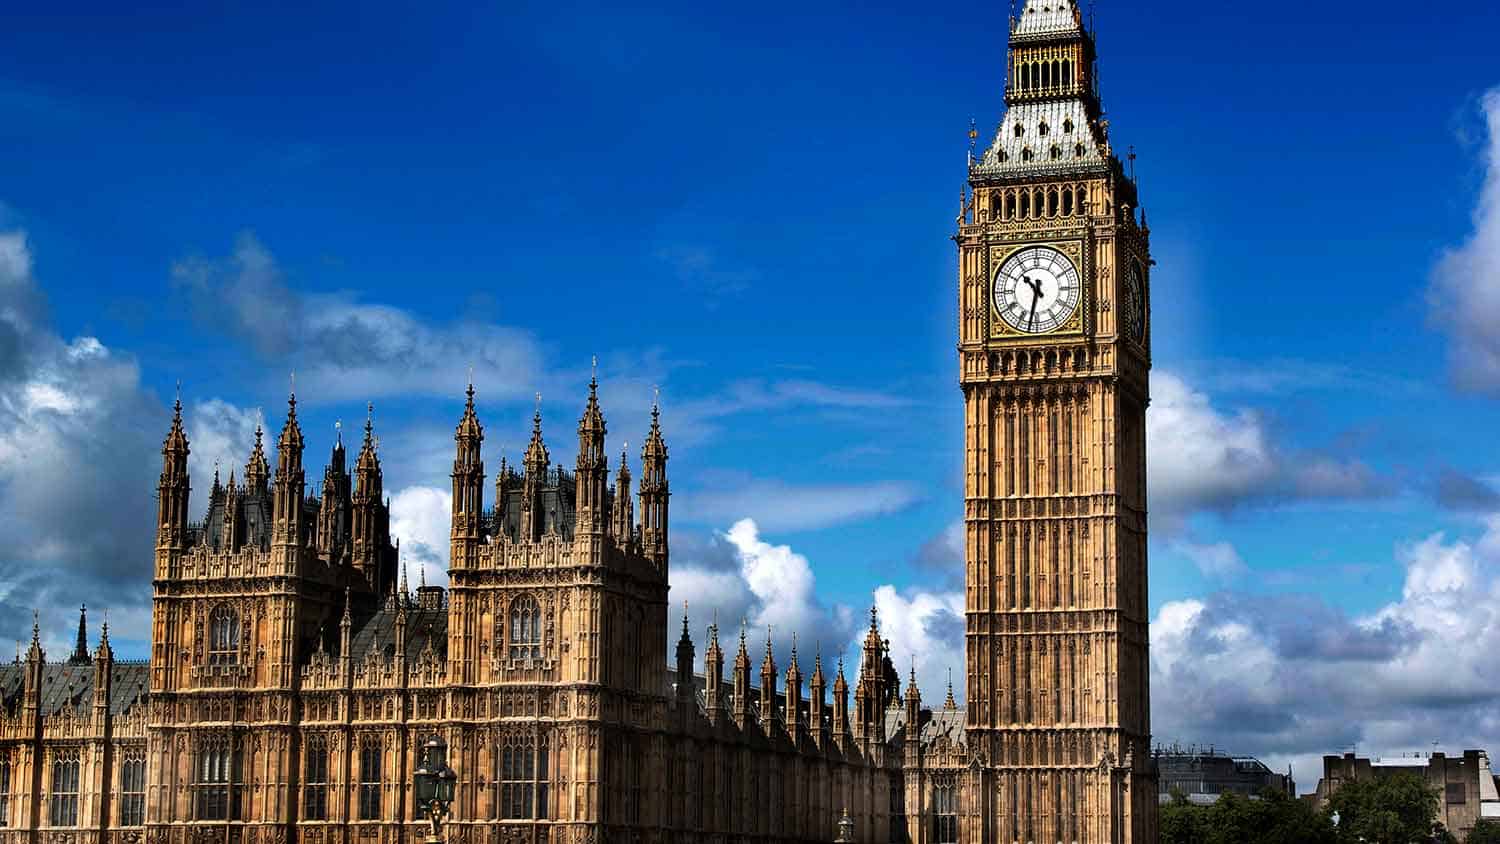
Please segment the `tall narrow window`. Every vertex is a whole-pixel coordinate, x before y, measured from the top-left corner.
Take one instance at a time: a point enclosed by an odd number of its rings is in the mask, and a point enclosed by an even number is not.
[[[359,820],[379,820],[381,816],[382,760],[382,749],[378,739],[370,739],[360,748],[359,767]]]
[[[326,738],[321,735],[315,735],[308,738],[304,750],[303,805],[303,819],[320,821],[327,819],[328,755]]]
[[[0,829],[9,825],[10,792],[11,786],[11,763],[8,755],[0,756]]]
[[[238,615],[227,605],[221,604],[212,611],[209,622],[209,646],[208,659],[211,664],[233,664],[237,662],[240,642],[240,627]]]
[[[958,817],[956,785],[952,782],[942,782],[935,787],[933,797],[933,841],[937,844],[956,844],[958,840]]]
[[[144,824],[145,782],[146,764],[143,750],[131,750],[126,753],[120,769],[120,799],[119,826],[140,826]]]
[[[75,748],[59,749],[54,753],[51,770],[49,810],[49,825],[55,827],[65,827],[76,826],[78,817],[79,773],[80,760],[79,751]]]
[[[513,601],[510,610],[510,631],[509,650],[511,659],[539,659],[541,655],[541,616],[539,606],[534,598],[526,595]]]
[[[499,779],[501,816],[505,819],[547,819],[549,815],[548,787],[549,773],[548,747],[545,737],[539,740],[531,736],[508,736],[501,750]]]
[[[199,751],[194,783],[197,820],[238,820],[239,810],[238,790],[239,776],[239,757],[228,737],[215,737],[206,741]]]
[[[889,833],[889,841],[893,844],[904,844],[907,840],[907,834],[905,814],[904,785],[901,777],[893,775],[890,779],[889,786],[889,812],[890,816]]]

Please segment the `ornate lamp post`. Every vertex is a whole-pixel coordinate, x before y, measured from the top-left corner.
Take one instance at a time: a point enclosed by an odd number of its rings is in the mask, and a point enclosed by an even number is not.
[[[854,842],[854,821],[849,815],[846,807],[841,818],[837,823],[839,835],[836,842]]]
[[[429,834],[426,839],[427,844],[441,844],[441,820],[448,815],[450,805],[453,799],[456,774],[446,763],[446,746],[436,734],[424,744],[422,760],[414,775],[415,795],[419,812],[425,813],[431,824]]]

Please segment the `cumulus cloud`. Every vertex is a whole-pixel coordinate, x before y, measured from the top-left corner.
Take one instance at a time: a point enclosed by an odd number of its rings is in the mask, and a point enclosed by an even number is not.
[[[901,591],[891,585],[882,585],[875,590],[873,596],[882,634],[890,642],[890,656],[905,684],[914,661],[918,684],[925,706],[934,707],[942,704],[951,675],[956,699],[961,705],[964,699],[965,640],[964,635],[964,597],[961,591],[932,592],[920,590]],[[849,652],[858,653],[865,634],[861,629],[851,643]]]
[[[1236,752],[1257,753],[1279,763],[1295,760],[1305,789],[1320,771],[1316,757],[1355,745],[1374,753],[1421,749],[1436,739],[1452,749],[1493,747],[1500,739],[1500,716],[1493,711],[1492,657],[1500,643],[1500,521],[1491,519],[1477,542],[1453,541],[1439,533],[1397,549],[1406,574],[1401,598],[1369,614],[1350,616],[1314,598],[1220,593],[1209,598],[1166,603],[1152,622],[1153,731],[1161,740],[1218,744]]]
[[[1148,471],[1150,504],[1158,525],[1171,530],[1180,526],[1181,519],[1196,511],[1226,511],[1250,504],[1316,498],[1366,498],[1388,493],[1388,483],[1363,463],[1322,454],[1288,450],[1275,444],[1260,413],[1245,409],[1227,412],[1214,406],[1209,396],[1170,372],[1158,372],[1152,375],[1153,400],[1147,415]]]
[[[860,519],[899,512],[920,500],[919,490],[912,484],[891,481],[862,484],[818,484],[796,485],[774,480],[748,480],[695,491],[684,499],[681,513],[695,521],[723,523],[746,515],[766,530],[781,532],[820,529]]]
[[[1450,336],[1449,369],[1457,384],[1466,389],[1494,394],[1500,393],[1500,89],[1490,90],[1480,101],[1488,135],[1481,159],[1486,170],[1479,200],[1473,213],[1474,231],[1465,243],[1444,253],[1432,271],[1429,300],[1434,321]]]
[[[34,256],[23,231],[0,232],[0,510],[6,514],[0,528],[0,636],[29,639],[32,608],[40,610],[44,637],[53,653],[71,644],[79,601],[115,608],[114,626],[121,641],[145,638],[149,633],[148,613],[154,503],[152,493],[167,416],[161,403],[141,387],[137,363],[88,335],[64,339],[48,324],[45,299],[34,275]]]
[[[185,413],[185,426],[190,445],[189,472],[195,487],[207,490],[206,482],[217,468],[226,482],[231,469],[242,483],[244,476],[244,468],[252,448],[256,426],[263,425],[263,414],[259,408],[241,408],[221,399],[210,399],[193,403]],[[276,432],[269,433],[264,444],[268,460],[275,461],[274,448]]]
[[[452,496],[451,491],[428,486],[412,486],[401,489],[391,498],[391,530],[393,541],[399,540],[402,557],[408,568],[409,575],[413,588],[423,577],[429,585],[444,585],[447,581],[447,570],[449,561]]]
[[[751,640],[764,644],[765,631],[770,627],[779,665],[786,666],[793,632],[798,636],[803,660],[809,658],[811,649],[823,645],[825,658],[834,657],[857,623],[853,610],[843,605],[825,605],[816,597],[816,579],[809,560],[786,545],[775,545],[763,540],[759,524],[749,518],[736,521],[729,530],[706,541],[691,539],[682,544],[674,534],[674,563],[671,575],[671,599],[676,603],[686,602],[700,627],[716,615],[726,636],[743,619],[749,630]],[[803,665],[804,673],[810,670],[811,662]],[[724,640],[726,650],[736,645]]]

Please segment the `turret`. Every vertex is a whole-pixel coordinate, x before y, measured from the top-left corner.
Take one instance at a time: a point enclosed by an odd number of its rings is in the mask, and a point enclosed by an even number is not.
[[[236,481],[235,470],[231,468],[224,494],[223,520],[221,532],[221,546],[225,551],[232,552],[239,550],[242,540],[243,529],[240,512],[241,493]]]
[[[41,694],[43,682],[46,656],[39,639],[39,620],[35,610],[33,616],[33,636],[26,655],[23,684],[23,707],[26,717],[26,723],[40,731]]]
[[[367,416],[361,449],[356,459],[353,490],[351,497],[351,561],[354,568],[363,574],[372,589],[382,588],[381,557],[389,541],[389,520],[383,502],[383,476],[374,441],[373,428],[373,405],[367,403]]]
[[[474,405],[474,389],[472,383],[467,386],[465,410],[455,431],[456,451],[452,474],[452,506],[450,567],[454,569],[472,568],[476,565],[481,530],[483,473],[481,454],[483,430],[477,418]]]
[[[920,694],[915,675],[915,661],[914,659],[905,695],[905,735],[908,751],[914,750],[917,746],[920,733]]]
[[[351,592],[347,586],[345,592],[343,613],[340,623],[340,649],[339,656],[342,681],[346,687],[352,682],[353,666]]]
[[[685,603],[681,634],[676,649],[676,674],[678,699],[684,702],[691,702],[695,694],[693,670],[695,658],[695,650],[689,634],[689,620]]]
[[[793,633],[790,661],[786,674],[786,699],[785,720],[787,731],[793,742],[797,742],[801,724],[801,713],[800,715],[802,677],[797,657],[796,637]]]
[[[576,465],[575,536],[585,542],[604,536],[609,516],[605,502],[607,467],[605,450],[606,424],[597,399],[597,378],[591,378],[586,406],[578,426],[579,448]]]
[[[843,660],[840,656],[833,688],[833,700],[832,733],[835,741],[841,743],[848,738],[848,686],[845,678]]]
[[[737,726],[742,730],[749,721],[749,675],[750,665],[746,648],[744,627],[742,622],[738,652],[735,660],[733,676],[733,718]]]
[[[642,473],[640,485],[642,550],[664,573],[668,557],[668,512],[669,490],[666,471],[668,455],[659,424],[659,404],[653,404],[651,427],[642,451]]]
[[[879,634],[877,610],[873,605],[870,611],[870,627],[865,638],[860,669],[856,686],[856,719],[854,727],[856,736],[876,741],[884,739],[884,710],[886,701],[887,673],[884,644]]]
[[[772,647],[771,630],[768,626],[765,644],[765,653],[761,669],[761,686],[760,693],[762,721],[768,734],[775,724],[777,709],[777,676]]]
[[[163,464],[158,490],[157,551],[180,551],[186,547],[190,485],[187,464],[189,445],[182,424],[181,403],[179,398],[174,404],[173,419],[162,448]]]
[[[296,394],[290,394],[288,402],[288,414],[277,444],[277,469],[275,475],[273,494],[273,522],[272,545],[283,549],[286,556],[281,562],[285,565],[294,565],[296,557],[296,548],[302,544],[303,532],[303,499],[305,487],[305,478],[302,461],[304,441],[296,415]]]
[[[718,630],[716,621],[708,627],[708,645],[705,656],[705,701],[709,720],[716,725],[722,716],[722,676],[724,659],[718,638]]]
[[[255,431],[255,438],[253,447],[245,468],[245,484],[247,497],[263,497],[268,493],[269,471],[268,463],[263,446],[263,427],[257,423]]]
[[[346,452],[342,442],[341,425],[336,425],[336,442],[331,452],[329,462],[325,468],[317,528],[317,546],[320,554],[333,563],[341,562],[347,552],[350,538],[348,534],[351,480],[347,470]]]
[[[815,652],[815,662],[813,671],[809,680],[809,720],[808,727],[815,742],[821,746],[823,737],[824,727],[826,682],[821,663],[821,651],[820,646]]]
[[[617,546],[622,550],[628,551],[634,543],[634,506],[630,485],[631,477],[628,465],[627,454],[628,442],[622,451],[614,489],[613,507],[610,532]]]
[[[525,473],[523,481],[521,540],[525,542],[537,541],[543,533],[544,517],[541,497],[550,463],[550,457],[543,440],[541,428],[540,397],[538,395],[538,405],[534,415],[532,436],[523,460]]]
[[[495,498],[493,508],[492,535],[496,544],[508,539],[506,529],[509,501],[509,492],[514,486],[513,471],[502,454],[498,471],[495,477]]]
[[[94,675],[94,707],[96,724],[106,723],[104,717],[108,712],[111,693],[114,656],[108,637],[108,625],[107,620],[102,624],[99,644],[93,655]]]

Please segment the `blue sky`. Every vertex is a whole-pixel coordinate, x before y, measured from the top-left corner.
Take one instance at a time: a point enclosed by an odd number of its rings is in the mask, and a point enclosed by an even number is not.
[[[490,466],[522,445],[538,390],[554,459],[572,461],[574,428],[595,354],[614,448],[641,437],[655,384],[672,453],[677,594],[844,649],[870,597],[917,620],[892,623],[898,652],[919,654],[927,694],[959,657],[951,528],[960,513],[960,397],[956,387],[953,230],[970,117],[986,135],[1000,118],[1006,5],[930,13],[863,5],[668,6],[363,4],[357,9],[258,4],[53,6],[11,10],[0,44],[0,265],[13,332],[0,428],[0,497],[15,515],[2,633],[24,634],[25,609],[41,604],[54,642],[65,640],[73,603],[113,604],[126,651],[144,655],[151,484],[175,381],[181,380],[203,491],[215,458],[241,466],[257,407],[279,428],[289,371],[296,370],[311,464],[322,462],[337,419],[356,420],[372,400],[410,556],[440,572],[447,451],[468,366],[474,365]],[[1500,724],[1479,717],[1480,677],[1425,699],[1405,689],[1435,634],[1416,604],[1491,593],[1496,492],[1500,257],[1484,187],[1499,176],[1483,95],[1500,83],[1494,52],[1500,10],[1483,5],[1100,3],[1098,5],[1102,87],[1116,145],[1133,145],[1155,244],[1152,599],[1158,627],[1157,735],[1301,761],[1345,742],[1387,750],[1500,738]],[[1194,695],[1233,677],[1172,658],[1174,646],[1243,666],[1265,653],[1286,694],[1262,701],[1265,727]],[[1338,688],[1335,672],[1401,677],[1373,710],[1344,718],[1310,698]],[[1464,550],[1463,590],[1429,570]],[[1500,638],[1500,623],[1485,616],[1463,639]]]

